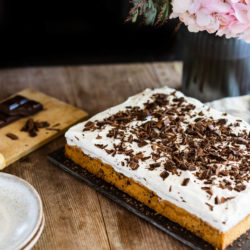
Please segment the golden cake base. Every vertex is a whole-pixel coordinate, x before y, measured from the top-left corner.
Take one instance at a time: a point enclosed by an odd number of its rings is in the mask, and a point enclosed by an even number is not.
[[[160,214],[184,227],[209,243],[218,249],[224,249],[240,236],[245,233],[250,227],[250,215],[249,215],[234,227],[228,231],[223,233],[214,228],[194,215],[191,214],[185,210],[165,200],[163,200],[154,193],[144,186],[125,176],[115,171],[110,165],[102,163],[99,159],[94,159],[84,154],[80,148],[73,146],[66,145],[65,150],[66,156],[79,165],[98,177],[115,186],[122,191],[128,194],[132,197],[143,203]]]

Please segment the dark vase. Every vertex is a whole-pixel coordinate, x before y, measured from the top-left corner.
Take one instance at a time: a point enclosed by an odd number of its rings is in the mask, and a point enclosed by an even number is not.
[[[210,101],[229,96],[236,96],[250,94],[250,44],[248,44],[242,40],[236,39],[228,39],[209,34],[206,32],[201,32],[199,33],[191,34],[187,35],[186,54],[184,61],[182,85],[182,90],[186,95],[194,97],[204,102]]]

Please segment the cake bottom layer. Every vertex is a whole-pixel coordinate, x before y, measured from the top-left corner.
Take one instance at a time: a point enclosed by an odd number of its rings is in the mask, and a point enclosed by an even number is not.
[[[77,164],[86,169],[91,173],[111,184],[112,184],[122,191],[128,194],[132,197],[143,203],[158,213],[179,224],[211,244],[216,248],[220,249],[224,249],[240,236],[245,233],[250,227],[250,215],[249,215],[234,227],[226,232],[221,232],[200,219],[194,215],[191,214],[185,210],[165,200],[163,200],[150,190],[144,186],[127,177],[122,174],[115,171],[112,166],[103,163],[98,159],[94,159],[84,154],[80,148],[73,146],[66,145],[65,149],[66,155],[69,158]]]

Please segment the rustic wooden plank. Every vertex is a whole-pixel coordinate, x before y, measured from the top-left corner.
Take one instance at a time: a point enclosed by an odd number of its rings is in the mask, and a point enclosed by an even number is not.
[[[85,185],[80,184],[76,179],[60,170],[48,163],[47,158],[48,153],[64,145],[65,141],[63,136],[48,145],[34,152],[22,160],[13,164],[3,171],[19,176],[32,184],[40,194],[43,201],[46,222],[44,231],[40,239],[34,249],[109,249],[109,244],[96,192]],[[74,98],[71,86],[69,82],[67,70],[63,67],[57,67],[53,68],[35,68],[4,70],[0,71],[0,98],[2,99],[24,88],[33,88],[44,92],[69,103],[75,105]]]
[[[17,94],[38,102],[42,104],[45,109],[30,117],[37,121],[47,121],[50,125],[50,131],[46,128],[39,130],[36,137],[30,137],[27,132],[22,132],[21,129],[25,124],[27,118],[21,119],[4,127],[0,131],[0,153],[4,156],[5,160],[7,166],[44,145],[61,135],[71,126],[87,117],[87,113],[73,106],[67,104],[49,96],[37,91],[30,89],[26,89],[17,93]],[[17,140],[13,140],[5,135],[11,132],[19,138]],[[58,125],[54,128],[53,125]]]
[[[183,64],[180,62],[174,62],[172,63],[153,63],[152,65],[154,68],[161,84],[166,85],[173,88],[179,89],[181,88],[181,84],[182,70]]]
[[[133,249],[187,249],[186,247],[147,223],[100,195],[79,181],[50,164],[46,159],[47,153],[51,152],[64,144],[65,140],[61,137],[44,147],[34,152],[27,157],[5,169],[5,172],[12,173],[25,179],[35,186],[42,198],[46,220],[44,232],[34,249]],[[125,100],[129,96],[137,93],[148,87],[158,87],[168,84],[172,87],[180,84],[180,75],[171,64],[148,64],[129,64],[123,65],[82,66],[72,67],[49,67],[0,70],[0,100],[24,88],[33,88],[77,106],[87,111],[92,115]],[[168,72],[164,77],[164,71]]]
[[[69,83],[69,79],[67,71],[67,67],[36,67],[34,68],[28,68],[8,69],[0,70],[0,100],[6,98],[14,93],[18,92],[26,88],[29,88],[37,90],[56,98],[60,100],[75,106],[74,98],[73,98],[71,85]]]
[[[165,233],[159,230],[155,227],[132,214],[123,208],[115,204],[111,201],[104,197],[101,197],[100,199],[102,211],[104,217],[110,243],[112,249],[128,249],[135,250],[133,249],[142,250],[146,249],[149,250],[153,250],[157,249],[162,250],[188,250],[189,248],[184,245]]]
[[[130,96],[135,94],[147,88],[153,88],[168,85],[168,81],[164,81],[161,74],[164,70],[165,66],[167,77],[175,80],[169,81],[171,87],[180,87],[180,75],[178,71],[174,69],[174,66],[170,63],[166,63],[164,64],[137,64],[115,65],[89,66],[68,67],[67,70],[73,86],[73,91],[75,95],[77,106],[82,108],[88,112],[90,116],[106,109],[107,108],[120,103]],[[156,71],[160,66],[161,70]]]

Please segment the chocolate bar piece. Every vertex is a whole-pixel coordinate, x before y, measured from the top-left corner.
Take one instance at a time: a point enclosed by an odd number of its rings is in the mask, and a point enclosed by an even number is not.
[[[0,104],[0,128],[5,126],[23,117],[24,117],[35,114],[36,113],[43,109],[43,105],[38,102],[31,100],[19,95],[16,96],[1,103]]]
[[[26,98],[18,95],[1,103],[0,104],[0,112],[4,113],[8,115],[18,115],[17,113],[17,109],[21,106],[28,102],[29,100]]]
[[[19,119],[21,117],[19,116],[13,116],[7,115],[3,113],[0,113],[0,128],[5,126]]]
[[[39,103],[35,101],[29,100],[27,100],[29,101],[25,103],[16,108],[14,112],[10,112],[21,116],[27,117],[25,116],[28,116],[34,114],[43,109],[43,106]]]
[[[32,100],[30,100],[22,96],[18,95],[1,103],[0,104],[0,112],[8,115],[13,116],[17,115],[26,116],[34,113],[35,112],[39,111],[42,109],[42,105],[39,103]]]

